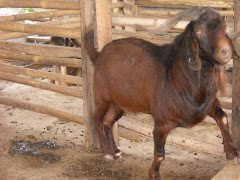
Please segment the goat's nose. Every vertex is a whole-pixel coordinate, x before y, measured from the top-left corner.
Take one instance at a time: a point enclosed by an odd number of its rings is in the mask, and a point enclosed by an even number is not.
[[[222,56],[227,57],[231,55],[231,47],[227,46],[228,47],[224,47],[220,49],[220,52]]]

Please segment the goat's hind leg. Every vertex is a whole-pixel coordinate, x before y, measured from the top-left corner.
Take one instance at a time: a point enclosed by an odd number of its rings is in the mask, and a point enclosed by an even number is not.
[[[105,115],[104,118],[103,122],[104,124],[104,131],[110,145],[111,151],[111,153],[109,157],[116,159],[121,158],[120,151],[117,147],[114,140],[113,131],[113,126],[116,121],[123,115],[123,111],[115,104],[114,103],[110,103],[108,110]]]
[[[210,114],[209,115],[214,118],[218,125],[222,134],[223,140],[224,150],[226,154],[226,158],[229,160],[237,159],[237,160],[239,164],[240,158],[240,154],[237,149],[232,140],[229,129],[228,123],[227,114],[221,109],[219,100],[217,99],[216,99],[212,110]]]
[[[111,154],[111,150],[110,145],[108,141],[108,139],[104,132],[104,127],[103,120],[106,113],[108,109],[108,104],[106,103],[101,103],[97,102],[95,108],[94,117],[95,128],[98,134],[101,148],[102,148],[104,155],[106,155]]]

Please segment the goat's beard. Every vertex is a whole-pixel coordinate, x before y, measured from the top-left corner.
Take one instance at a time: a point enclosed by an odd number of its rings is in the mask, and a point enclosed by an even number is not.
[[[218,92],[220,96],[226,96],[226,86],[225,71],[224,66],[219,64],[215,64],[214,67],[214,83],[217,88]]]

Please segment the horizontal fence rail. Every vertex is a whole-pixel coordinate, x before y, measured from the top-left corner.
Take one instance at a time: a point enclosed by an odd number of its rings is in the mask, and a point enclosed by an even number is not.
[[[0,79],[5,80],[22,84],[38,88],[48,90],[55,92],[61,93],[67,95],[76,97],[81,98],[82,98],[82,92],[80,89],[78,90],[68,87],[66,87],[49,83],[36,80],[27,78],[14,75],[10,73],[0,72]]]
[[[80,59],[66,58],[49,57],[45,56],[38,56],[23,54],[15,53],[7,51],[0,50],[0,58],[5,60],[9,59],[10,60],[23,61],[32,63],[36,64],[51,65],[60,65],[70,67],[74,67],[81,68],[82,66],[82,62]]]
[[[0,0],[0,7],[6,7],[25,8],[38,8],[49,9],[53,9],[72,10],[80,10],[80,5],[79,0],[65,0],[57,1],[59,0],[54,1],[44,0],[21,0],[21,3],[19,3],[19,0]],[[120,3],[112,3],[110,4],[110,8],[120,8],[124,7],[124,3],[122,2],[118,2]]]
[[[160,6],[199,6],[206,7],[223,8],[232,8],[234,7],[234,3],[229,1],[217,1],[197,0],[191,1],[193,0],[136,0],[136,5]]]
[[[78,77],[69,75],[65,75],[58,73],[48,72],[44,71],[36,70],[14,66],[3,64],[1,64],[0,67],[0,71],[18,75],[19,74],[33,77],[42,78],[53,80],[55,80],[68,83],[80,85],[83,85],[83,81],[82,77]]]
[[[15,21],[32,20],[38,20],[40,18],[51,18],[60,16],[71,15],[80,15],[80,10],[57,10],[55,11],[50,11],[40,12],[30,13],[14,15],[6,16],[0,16],[0,21]]]
[[[12,42],[6,41],[1,41],[0,39],[0,49],[10,51],[12,51],[16,53],[22,53],[34,55],[48,56],[51,57],[66,57],[81,58],[81,48],[70,47],[66,47],[53,45],[35,44],[23,43]]]
[[[81,116],[56,109],[48,106],[40,105],[34,103],[26,102],[28,101],[19,100],[2,96],[0,96],[0,104],[17,107],[21,109],[29,110],[49,115],[55,117],[67,120],[78,123],[83,124],[84,124],[84,121],[82,116]]]
[[[48,27],[41,25],[29,24],[25,24],[13,22],[8,22],[0,21],[0,30],[9,31],[13,31],[26,33],[31,34],[46,35],[50,35],[55,36],[72,38],[79,39],[81,38],[81,34],[79,30],[80,29],[74,29],[55,27]]]

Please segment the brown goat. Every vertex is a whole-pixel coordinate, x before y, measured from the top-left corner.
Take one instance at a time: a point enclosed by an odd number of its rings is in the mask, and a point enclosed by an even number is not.
[[[216,97],[217,90],[224,93],[224,70],[223,65],[227,63],[232,58],[233,50],[232,44],[225,32],[226,25],[224,20],[220,15],[215,12],[205,12],[195,21],[191,21],[186,28],[185,31],[176,38],[173,43],[161,46],[156,45],[142,39],[130,38],[115,40],[105,46],[99,54],[94,47],[94,34],[92,30],[87,33],[85,40],[85,45],[92,60],[95,66],[94,79],[94,92],[96,108],[94,114],[94,120],[104,154],[109,157],[118,158],[120,150],[116,146],[113,138],[112,129],[115,122],[123,115],[124,111],[139,112],[152,114],[155,124],[153,132],[154,138],[154,159],[149,172],[150,179],[160,179],[159,170],[160,165],[165,157],[165,152],[164,147],[168,133],[175,127],[190,127],[200,122],[208,115],[215,119],[222,133],[225,153],[227,159],[240,158],[239,153],[234,145],[230,135],[226,113],[221,109],[219,101]]]

